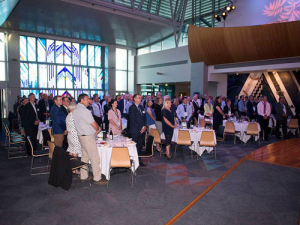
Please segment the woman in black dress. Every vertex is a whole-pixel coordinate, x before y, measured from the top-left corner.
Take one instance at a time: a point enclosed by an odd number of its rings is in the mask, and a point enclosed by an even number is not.
[[[168,161],[171,157],[170,152],[170,146],[174,130],[177,126],[177,125],[175,122],[174,115],[171,111],[171,100],[165,100],[164,105],[161,112],[162,116],[162,129],[165,135],[166,154],[166,156],[168,159]]]
[[[227,102],[224,108],[224,113],[226,117],[227,120],[229,118],[234,115],[232,114],[233,110],[231,104],[231,100],[229,99],[227,99]]]
[[[225,114],[223,112],[221,108],[221,104],[222,98],[219,96],[217,96],[214,103],[214,107],[213,120],[213,130],[218,131],[219,125],[220,127],[223,123],[223,119],[225,118]]]

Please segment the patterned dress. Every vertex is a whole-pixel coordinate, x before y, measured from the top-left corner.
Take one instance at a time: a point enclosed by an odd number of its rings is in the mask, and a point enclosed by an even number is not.
[[[78,154],[78,156],[81,156],[82,151],[81,148],[81,144],[80,144],[76,129],[75,124],[73,117],[73,114],[70,112],[66,118],[66,126],[68,133],[67,137],[68,143],[68,147],[67,152],[69,152],[73,154]]]

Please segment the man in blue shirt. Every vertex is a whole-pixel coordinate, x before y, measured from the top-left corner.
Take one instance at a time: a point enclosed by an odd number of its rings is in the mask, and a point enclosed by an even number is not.
[[[66,124],[66,116],[62,110],[61,108],[62,102],[62,97],[60,96],[55,96],[53,100],[54,100],[54,104],[51,109],[50,114],[50,115],[52,122],[52,130],[54,138],[54,142],[55,146],[63,147],[64,136],[67,135]]]
[[[247,114],[247,109],[244,102],[244,95],[241,95],[240,98],[240,102],[239,100],[238,106],[239,116],[246,116]]]

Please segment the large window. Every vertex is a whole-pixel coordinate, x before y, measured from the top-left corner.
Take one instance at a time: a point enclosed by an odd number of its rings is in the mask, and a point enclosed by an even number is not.
[[[6,57],[5,50],[6,52],[5,47],[5,34],[1,32],[0,33],[0,81],[5,81],[6,79],[6,60],[5,55]]]
[[[31,91],[38,97],[39,92],[53,93],[54,95],[68,93],[77,99],[78,95],[82,93],[86,93],[90,95],[97,93],[102,97],[108,88],[108,47],[79,43],[34,37],[20,36],[20,64],[21,86],[21,95],[28,95]]]
[[[116,51],[116,91],[118,92],[120,91],[127,92],[128,70],[128,51],[125,49],[121,49],[117,48]]]

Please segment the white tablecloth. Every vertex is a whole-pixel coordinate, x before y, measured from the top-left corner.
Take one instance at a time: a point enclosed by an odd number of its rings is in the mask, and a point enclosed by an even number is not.
[[[246,133],[249,122],[244,122],[240,123],[238,122],[234,122],[235,130],[236,131],[240,132],[240,134],[235,135],[238,136],[242,142],[246,143],[251,137],[251,135],[246,135]],[[261,129],[259,123],[257,123],[258,125],[258,130],[260,133]],[[225,119],[223,122],[224,127],[227,121]],[[258,139],[258,138],[256,135],[255,138],[256,142]]]
[[[37,135],[37,139],[41,145],[43,142],[43,136],[42,131],[46,129],[50,129],[52,128],[47,125],[44,125],[46,124],[40,122]]]
[[[138,152],[137,151],[136,144],[127,144],[123,139],[119,139],[119,141],[116,137],[117,140],[114,139],[114,140],[110,142],[109,141],[107,146],[100,146],[98,143],[98,150],[100,158],[100,163],[101,173],[106,176],[106,179],[109,180],[110,178],[110,165],[112,150],[112,145],[116,147],[123,147],[123,145],[128,148],[130,159],[134,160],[134,167],[131,167],[132,171],[136,171],[136,170],[139,166]],[[98,141],[96,142],[100,142],[102,141]]]
[[[189,148],[196,152],[200,157],[206,149],[209,153],[214,149],[211,147],[199,147],[198,142],[200,141],[202,133],[202,131],[209,131],[214,133],[214,140],[215,144],[217,143],[216,138],[215,132],[212,130],[207,130],[203,128],[196,128],[192,129],[189,129],[191,140],[192,141],[195,143],[195,150],[193,146],[192,146]],[[176,142],[177,144],[178,134],[178,129],[174,129],[174,133],[172,138],[172,142]],[[180,129],[183,130],[185,129]],[[185,130],[187,130],[186,128]]]

